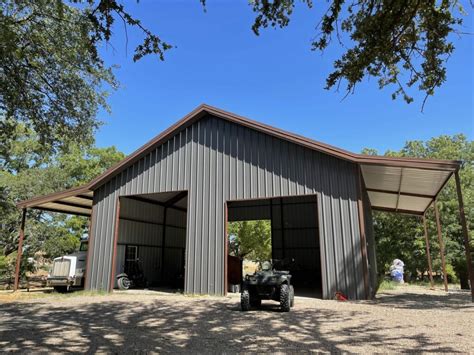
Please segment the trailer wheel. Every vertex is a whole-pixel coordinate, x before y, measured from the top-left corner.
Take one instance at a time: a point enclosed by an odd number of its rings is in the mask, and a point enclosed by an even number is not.
[[[290,297],[289,286],[286,284],[282,284],[280,288],[280,306],[282,311],[285,312],[289,312],[290,310]]]

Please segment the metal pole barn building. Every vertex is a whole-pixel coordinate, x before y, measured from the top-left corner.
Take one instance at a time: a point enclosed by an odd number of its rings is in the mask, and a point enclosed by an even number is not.
[[[272,254],[274,258],[294,258],[305,278],[312,277],[319,286],[321,298],[332,298],[338,290],[352,299],[367,299],[372,297],[376,288],[376,260],[371,211],[375,209],[424,216],[446,183],[460,168],[459,161],[431,160],[367,156],[356,154],[271,127],[207,105],[202,105],[115,166],[85,186],[19,203],[21,209],[32,208],[90,216],[91,222],[85,288],[93,290],[110,290],[115,287],[115,278],[129,259],[138,255],[151,283],[183,283],[185,293],[222,295],[227,293],[227,261],[228,251],[227,222],[232,221],[266,219],[272,222]],[[472,286],[472,267],[468,250],[468,260]],[[466,223],[461,207],[461,223]],[[465,235],[467,248],[469,235]],[[462,197],[459,189],[459,196],[462,207]]]

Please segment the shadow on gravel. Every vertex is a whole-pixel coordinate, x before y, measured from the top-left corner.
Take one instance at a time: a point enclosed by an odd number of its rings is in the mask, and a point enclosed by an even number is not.
[[[173,352],[244,352],[248,351],[269,352],[299,352],[313,350],[328,352],[343,352],[343,344],[353,347],[369,345],[380,347],[383,352],[399,349],[400,338],[395,324],[386,334],[380,335],[380,327],[388,327],[375,321],[366,324],[348,325],[348,321],[358,316],[358,312],[309,308],[301,309],[296,308],[288,313],[282,313],[272,304],[264,305],[263,310],[239,312],[237,303],[230,303],[226,300],[186,299],[175,304],[172,300],[160,299],[145,302],[112,300],[96,301],[88,304],[83,300],[74,306],[58,302],[53,306],[46,302],[0,304],[0,350],[20,350],[26,352],[117,352],[124,353],[142,351]],[[415,345],[410,347],[410,351],[456,352],[456,349],[443,345],[428,334],[414,330],[411,336]],[[333,334],[327,327],[338,329]],[[389,303],[388,298],[379,301]],[[326,327],[325,334],[320,328]]]
[[[458,290],[446,294],[442,291],[436,295],[428,293],[422,294],[414,294],[409,292],[405,293],[381,293],[376,295],[375,303],[381,305],[401,309],[425,310],[428,309],[451,309],[456,310],[472,308],[471,297],[470,291]]]

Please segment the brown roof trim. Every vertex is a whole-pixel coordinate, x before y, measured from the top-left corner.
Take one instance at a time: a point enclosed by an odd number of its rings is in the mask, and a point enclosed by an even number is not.
[[[371,164],[401,167],[408,167],[420,169],[439,170],[445,170],[454,171],[460,168],[462,162],[451,160],[435,160],[412,158],[401,158],[378,156],[363,155],[354,153],[295,134],[232,113],[204,104],[202,104],[157,136],[138,149],[120,162],[103,173],[94,179],[89,183],[80,187],[20,202],[16,205],[20,208],[30,207],[56,199],[72,196],[94,190],[108,180],[152,150],[158,145],[164,142],[178,132],[208,114],[221,118],[226,120],[273,136],[350,162],[362,164]]]
[[[357,154],[323,143],[292,133],[225,111],[205,104],[202,104],[180,120],[130,155],[128,157],[93,180],[88,185],[89,189],[94,190],[99,186],[107,179],[112,177],[124,168],[128,166],[140,158],[142,154],[146,154],[156,146],[165,141],[182,129],[188,126],[207,114],[215,116],[226,120],[291,142],[312,149],[352,162],[357,163],[412,167],[414,168],[438,170],[458,170],[461,162],[452,160],[434,160],[411,158],[402,158],[375,156]]]

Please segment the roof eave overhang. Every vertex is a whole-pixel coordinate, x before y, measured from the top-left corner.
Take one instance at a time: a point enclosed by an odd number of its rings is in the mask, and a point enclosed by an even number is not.
[[[343,160],[360,165],[364,164],[432,170],[449,171],[454,172],[460,168],[462,162],[453,160],[437,160],[363,155],[354,153],[289,132],[210,106],[203,104],[198,107],[166,130],[131,154],[126,158],[87,184],[80,187],[20,202],[16,205],[20,208],[26,208],[38,206],[42,204],[83,193],[90,193],[131,165],[181,130],[189,126],[206,115],[211,115],[270,135]],[[435,197],[439,194],[441,188]]]

